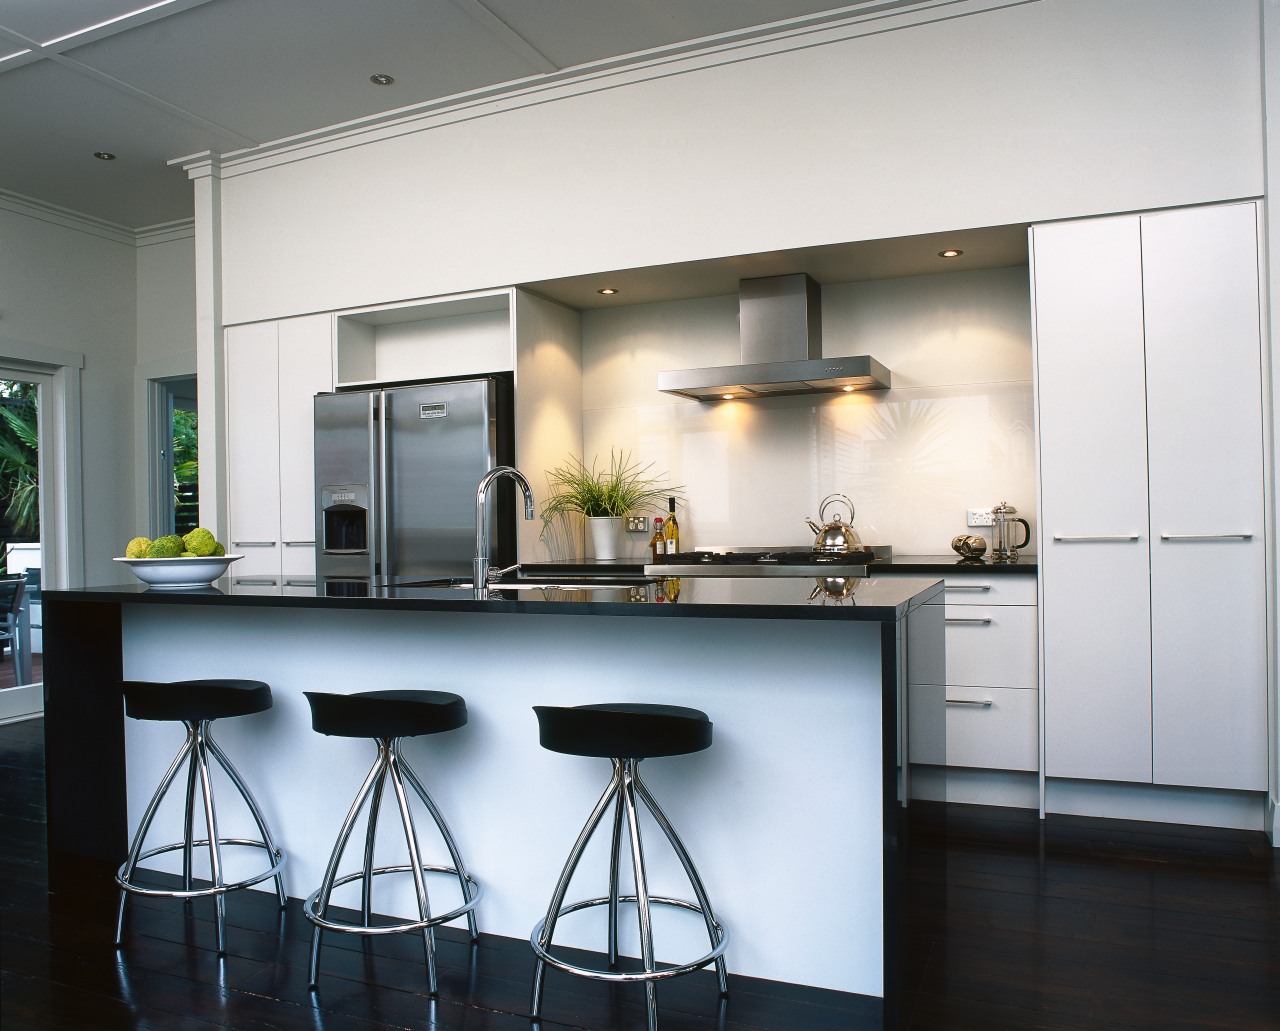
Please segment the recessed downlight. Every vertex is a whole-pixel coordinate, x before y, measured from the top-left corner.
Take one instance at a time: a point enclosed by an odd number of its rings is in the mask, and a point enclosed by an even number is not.
[[[392,76],[384,73],[378,73],[370,76],[371,83],[381,86],[387,86],[393,84],[395,80]]]
[[[620,291],[615,287],[608,286],[597,289],[597,293],[606,296],[614,296]]]
[[[114,153],[103,151],[94,152],[93,156],[99,160],[108,161],[116,160],[116,156]]]
[[[963,251],[958,249],[951,248],[938,252],[938,256],[945,258],[954,258],[962,255]]]

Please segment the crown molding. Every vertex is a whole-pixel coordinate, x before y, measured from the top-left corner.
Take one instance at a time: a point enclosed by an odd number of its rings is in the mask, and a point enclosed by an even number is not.
[[[220,155],[206,152],[172,160],[168,164],[182,166],[193,180],[209,175],[228,178],[405,135],[566,98],[883,33],[1041,2],[1037,0],[867,0],[844,8],[559,70],[399,109]]]
[[[135,241],[138,248],[172,242],[184,239],[193,239],[195,234],[195,225],[194,218],[188,218],[141,228],[135,231]]]
[[[136,235],[134,230],[127,227],[0,188],[0,209],[8,211],[122,244],[135,245]]]
[[[194,237],[194,219],[185,219],[134,229],[0,188],[0,209],[114,242],[136,247],[148,246]]]

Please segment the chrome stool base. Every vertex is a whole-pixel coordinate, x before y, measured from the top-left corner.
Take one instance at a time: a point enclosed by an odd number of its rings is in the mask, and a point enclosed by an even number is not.
[[[281,872],[286,860],[280,849],[275,845],[265,819],[248,786],[209,732],[210,720],[183,721],[187,736],[149,803],[138,828],[127,859],[118,870],[114,879],[121,890],[117,913],[115,945],[122,946],[126,903],[130,895],[188,900],[213,896],[216,908],[216,943],[218,955],[226,953],[225,894],[274,878],[281,910],[287,903]],[[219,837],[211,778],[210,757],[223,769],[256,823],[262,840]],[[143,851],[145,839],[160,805],[185,762],[187,769],[184,840]],[[143,886],[133,881],[139,864],[149,858],[179,850],[183,855],[183,888],[166,889]],[[271,861],[270,868],[229,884],[224,878],[222,849],[228,846],[264,849]],[[193,887],[192,869],[194,852],[205,848],[209,852],[210,882],[209,887]],[[194,803],[198,781],[208,836],[200,840],[194,837]]]
[[[401,753],[399,737],[378,739],[378,754],[342,825],[321,886],[304,902],[303,913],[314,926],[309,967],[309,988],[317,988],[323,930],[369,936],[422,931],[430,996],[439,993],[435,960],[434,927],[466,916],[472,943],[479,939],[474,910],[484,894],[481,884],[466,871],[465,864],[443,815]],[[409,873],[413,876],[419,919],[372,925],[372,881],[375,876]],[[409,856],[409,864],[373,867],[374,845],[382,793],[387,779],[391,782],[397,801]],[[422,863],[406,783],[422,801],[434,821],[451,856],[453,866],[430,865]],[[428,873],[450,875],[456,879],[462,896],[463,904],[445,913],[432,916],[424,875]],[[356,881],[361,882],[361,923],[332,919],[328,914],[334,889]],[[365,833],[364,864],[361,870],[339,877],[337,870],[360,813],[368,801],[369,809]]]
[[[638,774],[639,759],[613,759],[614,774],[574,844],[555,889],[546,917],[534,927],[530,939],[536,958],[530,1013],[533,1019],[539,1019],[547,965],[576,976],[608,982],[646,984],[647,1031],[657,1031],[656,982],[690,973],[714,963],[721,997],[728,995],[727,973],[723,956],[729,941],[728,931],[717,920],[699,875],[683,843]],[[651,913],[653,905],[671,906],[698,913],[704,921],[712,950],[700,958],[685,963],[658,968],[654,959]],[[550,951],[556,923],[564,915],[599,906],[608,906],[608,969],[580,966],[554,956]],[[698,902],[648,895],[636,797],[656,819],[683,868]],[[581,857],[609,807],[614,809],[610,858],[609,895],[567,904],[563,901]],[[642,971],[618,971],[618,906],[635,903],[637,909],[643,967]],[[636,890],[634,895],[619,895],[620,846],[624,820],[628,830]]]

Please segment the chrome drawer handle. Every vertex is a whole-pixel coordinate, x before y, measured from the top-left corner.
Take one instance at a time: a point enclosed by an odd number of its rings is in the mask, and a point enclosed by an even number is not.
[[[980,584],[976,585],[960,584],[956,585],[944,584],[944,590],[951,591],[990,591],[992,588],[990,584]]]
[[[991,699],[981,700],[957,699],[949,699],[945,699],[947,705],[963,705],[979,707],[990,707],[994,704]]]
[[[232,541],[233,547],[241,548],[260,547],[275,547],[276,541]]]
[[[304,540],[302,541],[284,541],[284,547],[315,547],[315,540]]]
[[[1161,533],[1161,539],[1167,541],[1191,541],[1214,540],[1249,540],[1253,538],[1253,533],[1189,534],[1173,534]]]
[[[313,577],[312,579],[299,579],[301,580],[286,579],[284,583],[286,587],[316,587],[316,581]]]
[[[1131,535],[1053,535],[1054,542],[1070,543],[1091,542],[1117,542],[1136,541],[1140,540],[1140,535],[1135,534]]]
[[[239,586],[277,586],[277,581],[273,578],[258,579],[248,578],[235,578],[232,583]]]
[[[985,625],[993,623],[992,617],[945,617],[944,622],[948,624],[980,624]]]

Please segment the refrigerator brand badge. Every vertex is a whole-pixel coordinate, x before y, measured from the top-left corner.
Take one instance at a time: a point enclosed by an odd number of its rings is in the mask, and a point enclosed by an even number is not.
[[[447,402],[436,402],[438,403],[420,404],[420,419],[436,419],[446,417],[448,413]]]

